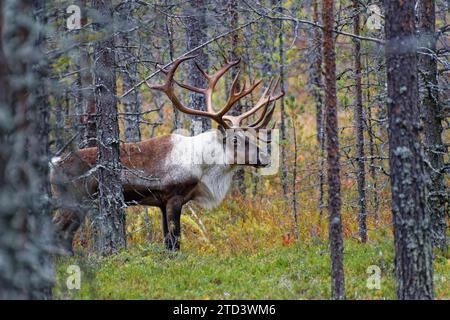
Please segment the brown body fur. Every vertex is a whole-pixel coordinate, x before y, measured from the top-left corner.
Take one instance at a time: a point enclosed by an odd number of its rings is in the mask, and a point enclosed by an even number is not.
[[[172,149],[171,136],[163,136],[136,143],[127,143],[120,146],[120,158],[123,168],[121,177],[125,201],[127,205],[136,205],[140,204],[160,207],[162,212],[163,228],[166,246],[170,249],[179,249],[179,242],[180,224],[179,219],[182,205],[192,199],[197,181],[193,179],[170,185],[158,185],[158,179],[165,174],[164,161]],[[93,147],[80,150],[64,157],[53,165],[51,172],[52,193],[59,201],[59,210],[55,215],[53,220],[59,237],[66,249],[71,251],[73,238],[92,203],[82,206],[86,201],[91,202],[97,197],[98,184],[95,169],[97,158],[97,148]]]

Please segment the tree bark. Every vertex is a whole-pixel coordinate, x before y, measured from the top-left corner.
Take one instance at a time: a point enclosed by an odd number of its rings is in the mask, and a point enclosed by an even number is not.
[[[287,179],[286,156],[286,145],[288,141],[286,126],[286,119],[285,102],[284,97],[281,97],[280,102],[280,123],[279,127],[280,131],[280,137],[282,142],[281,147],[281,180],[283,195],[286,203],[288,203],[288,192]],[[283,22],[284,21],[280,20],[278,25],[279,31],[278,36],[279,46],[279,58],[280,56],[279,69],[280,85],[285,91],[285,66],[284,66],[286,58],[285,56],[284,41],[283,26]],[[278,1],[279,12],[283,14],[283,0]]]
[[[372,203],[373,217],[376,225],[378,222],[379,200],[378,193],[378,180],[375,165],[375,150],[377,147],[376,143],[374,139],[375,135],[373,128],[374,128],[374,123],[372,120],[372,106],[370,102],[371,101],[370,90],[367,90],[367,99],[368,103],[367,114],[367,125],[369,154],[370,158],[369,163],[369,171],[371,179],[372,189]],[[366,56],[367,87],[370,88],[370,80],[369,71],[370,69],[368,56]]]
[[[96,140],[96,103],[94,93],[94,81],[92,76],[93,72],[93,65],[92,56],[89,51],[90,45],[88,42],[88,36],[85,30],[81,30],[81,37],[83,46],[79,51],[79,62],[78,64],[80,68],[80,90],[78,99],[82,102],[83,106],[80,108],[84,115],[79,121],[81,121],[83,125],[83,138],[82,147],[95,147],[97,143]],[[81,18],[81,22],[82,26],[86,26],[88,23],[87,15],[88,16],[88,0],[82,0],[82,10],[84,11]]]
[[[295,122],[295,118],[292,124],[293,133],[294,155],[293,167],[292,190],[292,195],[291,212],[293,228],[294,238],[297,241],[299,238],[298,220],[297,209],[297,197],[296,190],[297,168],[297,160],[298,154],[297,135]]]
[[[185,15],[189,16],[186,22],[186,34],[187,42],[186,49],[190,50],[207,41],[206,7],[205,0],[188,0]],[[193,63],[188,64],[188,70],[187,81],[190,85],[198,87],[205,87],[206,82],[202,75]],[[193,116],[190,127],[192,135],[196,135],[210,129],[211,127],[211,121],[208,119],[203,117]],[[189,107],[198,110],[206,110],[206,104],[203,96],[197,93],[189,92]],[[195,60],[204,70],[207,70],[209,65],[208,56],[204,49],[200,49],[193,53],[198,55]]]
[[[420,40],[419,47],[427,48],[427,54],[419,54],[419,70],[424,91],[421,97],[421,110],[423,115],[424,133],[424,140],[426,152],[426,158],[427,162],[425,166],[426,171],[429,177],[427,199],[427,207],[430,211],[431,219],[432,243],[445,251],[447,248],[446,233],[447,227],[446,200],[448,193],[445,186],[443,170],[444,164],[443,156],[446,152],[446,148],[443,143],[442,138],[443,127],[442,126],[442,108],[439,99],[439,93],[437,73],[436,48],[435,21],[435,0],[419,0],[419,30]]]
[[[119,133],[116,92],[115,61],[113,31],[113,6],[110,0],[92,0],[93,7],[97,10],[98,19],[95,23],[95,30],[101,33],[101,39],[95,45],[94,61],[95,83],[96,90],[95,92],[97,112],[96,118],[97,138],[97,168],[99,183],[99,206],[98,235],[96,235],[96,250],[102,255],[109,255],[115,253],[126,245],[124,202],[123,192],[120,180],[121,166],[119,156]]]
[[[230,30],[237,28],[239,21],[238,2],[235,0],[228,0],[227,5],[227,23]],[[234,175],[234,180],[236,184],[237,188],[242,196],[245,196],[246,192],[245,179],[245,170],[241,165],[236,171]],[[236,60],[240,58],[239,53],[239,49],[240,44],[239,37],[239,33],[235,32],[231,37],[230,46],[231,50],[230,55],[230,60]],[[230,110],[232,115],[239,115],[244,111],[242,103],[239,100]],[[232,68],[230,71],[231,79],[234,79],[237,73],[238,68]],[[236,88],[236,90],[240,90],[239,84]]]
[[[63,111],[64,108],[70,108],[67,90],[65,90],[63,94],[59,96],[56,102],[54,109],[55,125],[54,130],[56,150],[60,150],[65,146],[64,137],[64,133],[65,119]],[[75,133],[78,133],[78,126],[74,124],[74,128]]]
[[[135,86],[138,81],[137,68],[138,60],[135,51],[132,47],[135,43],[136,31],[127,31],[134,28],[133,16],[134,4],[132,3],[125,3],[120,8],[118,16],[121,20],[120,27],[121,31],[119,38],[120,49],[118,51],[118,56],[120,63],[120,74],[122,82],[122,92],[126,92]],[[122,103],[124,107],[124,130],[125,142],[137,142],[141,140],[140,123],[141,102],[140,99],[139,90],[134,90],[129,94],[123,98]]]
[[[313,39],[315,48],[314,53],[312,87],[312,94],[314,98],[316,106],[316,120],[317,140],[320,152],[319,153],[319,202],[318,200],[319,217],[322,217],[323,213],[323,208],[325,207],[324,200],[324,183],[325,179],[324,170],[325,141],[324,124],[323,90],[322,71],[322,37],[320,29],[314,27],[314,31]],[[318,4],[319,0],[313,0],[313,22],[321,24]]]
[[[331,260],[331,291],[333,299],[344,299],[344,280],[343,257],[343,244],[341,214],[340,179],[339,148],[336,87],[335,37],[333,32],[334,22],[334,0],[323,0],[322,18],[323,20],[323,46],[325,70],[325,96],[326,118],[327,151],[328,201],[329,225],[330,256]]]
[[[34,32],[42,27],[33,22],[33,8],[39,22],[43,22],[44,9],[42,1],[33,2],[21,0],[7,1],[0,3],[0,34],[4,35],[0,43],[0,111],[3,119],[0,123],[0,196],[3,204],[0,210],[0,288],[0,299],[51,299],[51,289],[53,282],[53,264],[50,252],[52,233],[50,226],[50,214],[48,180],[48,118],[45,85],[46,60],[42,54],[40,46],[44,39],[40,32]]]
[[[354,40],[354,61],[355,83],[355,103],[354,117],[356,137],[357,159],[357,177],[358,199],[358,234],[361,242],[365,243],[367,239],[366,210],[365,186],[364,135],[364,121],[362,95],[361,50],[361,44],[359,40]],[[358,0],[353,0],[354,15],[353,20],[353,32],[356,36],[360,34],[360,21],[359,12],[360,8]]]
[[[415,13],[413,0],[391,0],[385,2],[386,63],[388,96],[387,100],[389,124],[389,155],[393,220],[395,249],[395,269],[397,298],[402,299],[433,299],[433,280],[430,214],[425,209],[425,184],[422,152],[420,147],[419,134],[420,125],[419,120],[417,71]]]
[[[164,20],[167,37],[168,44],[169,56],[170,61],[174,60],[175,51],[174,42],[174,29],[172,24],[169,19],[169,15],[165,15]],[[182,127],[182,122],[181,115],[182,115],[179,110],[175,107],[172,106],[173,115],[172,124],[172,128],[171,132],[172,132]],[[152,129],[151,133],[153,138],[153,132],[155,128],[153,125]],[[168,0],[165,0],[164,3],[167,7],[168,3]]]

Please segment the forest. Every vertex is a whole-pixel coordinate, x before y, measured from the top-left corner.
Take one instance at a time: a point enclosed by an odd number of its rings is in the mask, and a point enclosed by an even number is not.
[[[1,0],[0,5],[0,300],[118,300],[127,299],[246,300],[450,300],[449,202],[450,144],[450,20],[449,1],[439,0]]]

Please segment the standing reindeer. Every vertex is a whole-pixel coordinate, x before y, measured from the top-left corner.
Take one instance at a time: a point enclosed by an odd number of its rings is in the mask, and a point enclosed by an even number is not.
[[[227,102],[218,112],[212,107],[212,94],[219,79],[231,68],[237,65],[239,61],[228,62],[211,76],[197,66],[209,85],[205,88],[199,88],[180,83],[174,79],[175,72],[182,62],[194,58],[190,56],[175,60],[169,70],[162,70],[166,76],[165,84],[152,86],[147,83],[150,88],[164,92],[171,101],[174,107],[187,114],[210,118],[218,124],[220,130],[209,131],[195,136],[185,136],[176,134],[166,135],[135,143],[125,143],[120,146],[121,179],[126,205],[143,205],[160,207],[162,214],[162,225],[165,246],[170,250],[178,250],[180,245],[180,218],[182,206],[190,200],[194,200],[204,207],[213,207],[221,202],[229,189],[234,171],[240,165],[259,167],[267,166],[269,162],[269,153],[258,146],[261,139],[249,139],[245,132],[262,129],[268,125],[275,108],[271,103],[285,95],[283,89],[278,94],[279,80],[273,85],[272,80],[254,107],[239,116],[225,115],[238,100],[248,95],[259,85],[261,81],[255,82],[247,90],[245,84],[241,90],[237,90],[239,72],[233,80]],[[53,193],[58,200],[60,208],[53,218],[57,233],[65,248],[71,252],[73,237],[85,215],[81,205],[85,201],[97,198],[98,183],[96,172],[97,147],[79,150],[66,156],[52,159],[51,180]],[[206,100],[207,111],[197,110],[186,107],[178,100],[173,89],[174,83],[182,88],[202,94]],[[261,110],[261,114],[254,123],[242,127],[242,121]],[[204,161],[205,157],[225,160],[213,162]],[[246,161],[236,161],[237,157]]]

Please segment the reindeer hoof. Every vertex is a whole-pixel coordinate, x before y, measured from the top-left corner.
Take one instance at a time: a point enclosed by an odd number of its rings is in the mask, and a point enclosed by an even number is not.
[[[179,241],[176,239],[174,239],[166,238],[164,241],[165,246],[167,250],[175,252],[175,251],[179,251],[180,247]]]

